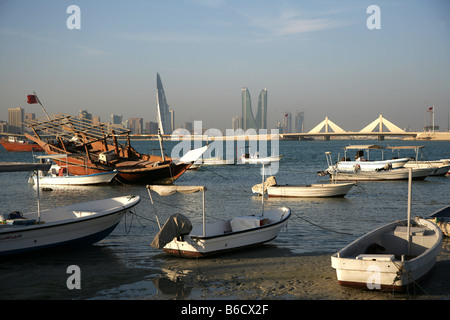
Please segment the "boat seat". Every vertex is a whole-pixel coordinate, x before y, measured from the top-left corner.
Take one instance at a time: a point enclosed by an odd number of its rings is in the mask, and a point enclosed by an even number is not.
[[[357,260],[374,261],[392,261],[396,258],[395,257],[393,254],[361,254],[356,257]]]
[[[233,232],[259,227],[264,223],[263,220],[265,220],[258,217],[252,216],[239,216],[241,217],[236,217],[231,220],[230,223],[232,231]]]
[[[411,227],[411,234],[412,236],[417,235],[424,235],[427,228],[425,227]],[[407,227],[405,226],[397,226],[395,230],[394,231],[394,235],[399,236],[406,236],[407,234]]]

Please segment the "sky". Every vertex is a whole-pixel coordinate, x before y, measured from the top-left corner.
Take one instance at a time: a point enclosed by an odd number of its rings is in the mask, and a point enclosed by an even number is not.
[[[435,124],[447,131],[450,112],[450,0],[357,0],[349,1],[315,0],[174,0],[170,1],[116,0],[0,0],[0,120],[8,121],[7,109],[19,106],[41,118],[45,117],[39,106],[26,104],[26,96],[35,91],[49,113],[64,113],[76,115],[81,108],[100,117],[102,122],[110,122],[110,114],[122,114],[124,119],[141,117],[146,121],[156,121],[156,74],[160,73],[168,103],[175,112],[175,125],[182,125],[187,121],[201,120],[204,128],[230,129],[233,117],[242,115],[241,90],[244,85],[249,89],[255,116],[260,91],[266,87],[268,94],[268,129],[275,128],[286,112],[305,112],[305,132],[310,130],[327,117],[346,131],[359,131],[381,115],[399,127],[419,131],[431,122],[427,108],[435,106]],[[74,17],[74,11],[67,9],[72,5],[78,6],[80,15]],[[367,10],[372,4],[379,7],[379,15]],[[378,25],[380,29],[368,28],[368,26]],[[72,28],[78,22],[80,29]]]

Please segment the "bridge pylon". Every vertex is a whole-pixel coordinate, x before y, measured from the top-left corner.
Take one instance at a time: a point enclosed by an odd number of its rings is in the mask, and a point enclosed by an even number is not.
[[[333,132],[338,133],[342,133],[347,132],[326,117],[324,120],[315,127],[308,132],[311,133],[318,133],[322,132],[323,128],[325,133]],[[332,130],[334,131],[330,131],[330,129]]]
[[[377,127],[378,125],[378,132],[385,132],[387,131],[383,131],[383,126],[387,128],[391,133],[404,133],[405,131],[386,119],[384,118],[382,114],[381,113],[379,117],[378,118],[368,125],[361,130],[359,131],[363,133],[366,132],[373,132]]]

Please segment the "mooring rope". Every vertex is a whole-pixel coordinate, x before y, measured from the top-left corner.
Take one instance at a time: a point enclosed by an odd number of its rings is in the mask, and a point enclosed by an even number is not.
[[[322,229],[336,233],[348,235],[352,235],[354,234],[342,232],[338,231],[323,227],[312,222],[302,217],[293,211],[291,209],[291,211],[294,215],[300,219],[305,221],[312,225]]]

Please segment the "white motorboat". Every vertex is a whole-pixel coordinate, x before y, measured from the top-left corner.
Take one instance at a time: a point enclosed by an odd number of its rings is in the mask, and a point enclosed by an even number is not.
[[[415,157],[406,163],[404,167],[421,168],[432,168],[436,169],[429,175],[431,176],[444,176],[449,172],[450,168],[450,159],[430,160],[418,160],[423,159],[422,155],[422,151],[425,146],[390,146],[386,148],[392,149],[393,152],[396,151],[400,154],[400,150],[406,150],[411,149],[415,151]]]
[[[261,215],[246,215],[237,217],[233,219],[211,223],[206,223],[205,208],[205,195],[206,187],[202,186],[160,186],[151,185],[147,186],[151,198],[151,190],[161,195],[170,195],[176,192],[187,193],[203,191],[203,224],[192,226],[188,218],[180,214],[172,215],[167,221],[153,240],[151,246],[157,249],[161,249],[170,254],[182,257],[203,257],[225,252],[263,244],[276,238],[283,225],[285,225],[291,214],[290,209],[285,207],[265,211],[263,209]]]
[[[433,222],[440,228],[442,232],[445,236],[450,237],[450,206],[446,206],[436,211],[429,217],[427,219]]]
[[[188,169],[191,170],[195,170],[201,167],[202,166],[215,166],[234,165],[236,160],[232,159],[224,159],[221,157],[211,157],[213,158],[200,159],[193,163],[193,165]]]
[[[340,285],[359,287],[371,290],[387,289],[400,291],[424,277],[433,267],[440,252],[442,244],[442,232],[434,223],[422,218],[411,219],[410,213],[412,176],[409,180],[408,197],[408,220],[393,222],[372,231],[359,238],[338,252],[331,256],[331,265],[336,271],[338,281]]]
[[[372,171],[384,169],[395,169],[403,167],[409,160],[409,158],[392,159],[380,160],[370,160],[369,150],[381,150],[385,149],[381,146],[375,145],[351,145],[344,148],[345,154],[343,158],[334,165],[339,171],[344,172]],[[347,150],[357,150],[356,156],[354,161],[349,160],[346,154]],[[366,156],[363,154],[366,153]]]
[[[235,164],[235,160],[233,159],[224,159],[221,157],[215,157],[211,158],[203,159],[202,162],[203,165],[214,166],[230,165],[234,165]]]
[[[48,173],[45,175],[39,176],[39,184],[42,186],[54,186],[58,185],[65,186],[100,185],[109,184],[114,179],[118,172],[117,170],[113,170],[115,171],[98,173],[93,174],[76,176],[77,175],[64,174],[58,175],[57,171]],[[37,186],[37,176],[38,175],[34,174],[30,177],[29,182]]]
[[[412,161],[406,164],[404,168],[432,168],[433,170],[430,176],[443,176],[447,174],[449,172],[450,168],[450,162],[445,163],[447,162],[436,160],[438,161]]]
[[[239,162],[243,164],[262,164],[280,161],[283,156],[283,155],[274,154],[270,156],[262,156],[257,152],[256,152],[252,154],[248,151],[244,151],[244,152],[239,158]]]
[[[38,203],[36,212],[22,213],[15,212],[10,214],[5,214],[0,217],[0,255],[8,255],[61,246],[72,246],[82,244],[91,244],[99,241],[109,235],[118,224],[126,212],[140,202],[140,196],[125,196],[73,204],[40,211],[39,188],[38,185]]]
[[[264,185],[265,190],[269,197],[294,197],[301,198],[324,197],[344,197],[356,183],[341,183],[319,184],[291,185],[278,185],[274,176],[268,177]],[[262,194],[262,184],[258,184],[252,187],[252,193]]]
[[[409,168],[398,168],[400,169],[395,169],[375,171],[369,171],[353,173],[346,172],[332,171],[328,171],[331,181],[375,181],[398,180],[403,180],[408,179]],[[412,168],[413,180],[423,180],[435,170],[432,168]]]
[[[379,169],[372,171],[364,171],[360,170],[352,171],[342,171],[336,167],[338,166],[332,164],[331,159],[331,152],[325,152],[326,157],[328,165],[328,168],[324,171],[320,171],[319,174],[320,176],[329,175],[332,181],[374,181],[397,180],[401,180],[408,179],[409,173],[409,168],[400,168],[394,169],[390,168],[384,169]],[[431,174],[434,170],[434,168],[412,168],[412,173],[413,179],[418,180],[424,179]]]
[[[244,163],[251,164],[259,164],[269,162],[273,162],[280,161],[280,159],[284,156],[282,155],[276,155],[272,156],[262,157],[258,154],[254,154],[252,155],[248,154],[244,154],[239,158],[241,163],[246,164]]]
[[[67,155],[63,154],[58,155],[51,155],[37,156],[35,157],[41,161],[50,161],[53,159],[58,159],[65,158],[66,166],[60,166],[55,164],[51,165],[50,170],[39,172],[39,186],[56,186],[66,186],[99,185],[110,184],[119,171],[116,170],[97,173],[93,174],[75,175],[70,174],[67,165]],[[33,173],[29,179],[29,183],[32,184],[37,185],[37,174]]]

